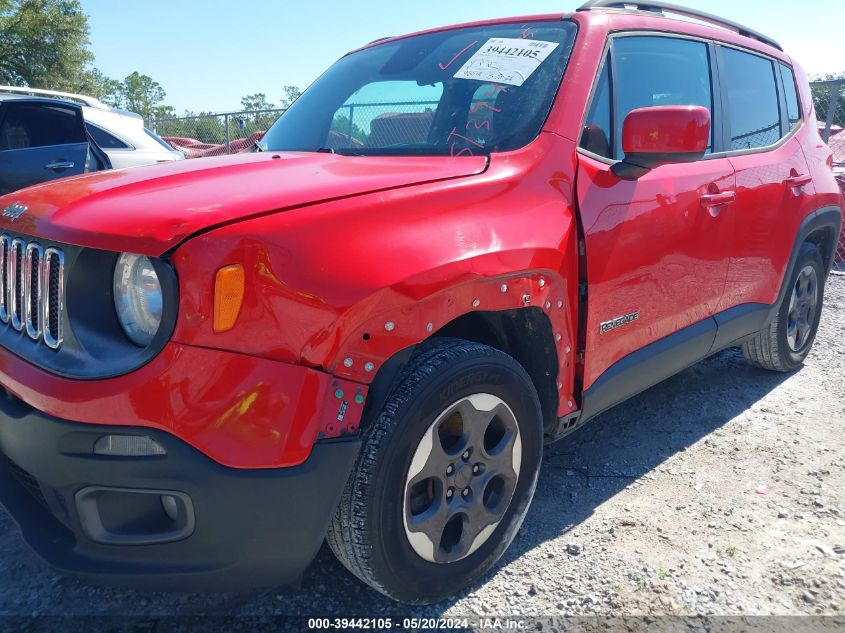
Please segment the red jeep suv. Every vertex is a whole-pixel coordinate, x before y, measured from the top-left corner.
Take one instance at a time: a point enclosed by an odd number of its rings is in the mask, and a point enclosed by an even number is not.
[[[544,443],[560,438],[603,411],[727,346],[741,346],[752,365],[783,372],[801,365],[813,344],[844,207],[828,149],[820,140],[806,74],[774,41],[740,25],[664,3],[593,0],[571,14],[493,20],[380,40],[342,57],[268,131],[256,153],[81,176],[27,189],[0,200],[0,386],[0,498],[33,549],[57,570],[90,580],[156,587],[234,587],[297,581],[325,539],[345,567],[376,589],[403,602],[429,602],[459,591],[491,568],[514,538],[535,491]]]

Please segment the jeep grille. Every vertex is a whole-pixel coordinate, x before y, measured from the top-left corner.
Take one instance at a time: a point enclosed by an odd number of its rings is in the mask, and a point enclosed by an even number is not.
[[[52,349],[58,349],[62,342],[62,331],[64,255],[60,249],[52,247],[45,249],[36,241],[27,241],[4,234],[0,238],[0,319],[5,324],[10,324],[17,331],[25,330],[27,335],[34,340],[43,339],[45,344]]]

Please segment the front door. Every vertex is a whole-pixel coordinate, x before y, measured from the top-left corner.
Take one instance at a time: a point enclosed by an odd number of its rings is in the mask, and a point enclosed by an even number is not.
[[[611,162],[622,158],[620,134],[625,115],[635,108],[664,105],[701,105],[713,111],[713,92],[710,71],[711,46],[703,42],[667,36],[616,36],[596,86],[580,144],[577,196],[584,236],[588,294],[583,387],[587,389],[609,369],[626,366],[631,375],[621,381],[612,400],[618,401],[672,374],[706,355],[715,336],[714,319],[726,282],[732,225],[731,201],[735,188],[734,169],[727,158],[705,158],[697,162],[660,166],[635,181],[621,180],[611,172]],[[641,374],[628,355],[643,349],[666,357],[648,364],[648,358],[635,358],[642,370]],[[604,398],[599,409],[614,403]],[[712,133],[708,155],[713,150]]]

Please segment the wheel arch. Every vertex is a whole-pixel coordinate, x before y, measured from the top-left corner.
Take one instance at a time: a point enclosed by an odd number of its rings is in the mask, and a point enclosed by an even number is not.
[[[842,223],[842,211],[840,207],[831,205],[820,208],[807,215],[800,224],[792,248],[788,265],[781,283],[781,287],[776,301],[772,306],[771,318],[783,300],[788,288],[788,280],[792,278],[802,244],[808,242],[815,244],[820,249],[825,267],[825,273],[828,274],[832,266]]]
[[[805,237],[803,241],[814,244],[820,251],[826,272],[830,271],[832,267],[838,242],[839,232],[832,224],[825,224],[814,228]]]
[[[437,338],[452,338],[475,342],[500,350],[513,358],[525,369],[537,391],[541,406],[544,432],[550,432],[557,426],[559,402],[558,374],[561,369],[552,321],[544,311],[537,306],[496,311],[476,311],[463,314],[444,324],[419,343],[403,348],[391,356],[378,370],[372,382],[363,415],[363,420],[372,420],[378,413],[393,390],[403,369],[419,346]]]

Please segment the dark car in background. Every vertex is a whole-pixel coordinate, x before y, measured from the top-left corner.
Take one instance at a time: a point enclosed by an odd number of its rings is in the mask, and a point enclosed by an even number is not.
[[[0,195],[43,182],[63,177],[98,171],[111,168],[110,160],[87,133],[81,105],[58,99],[25,97],[0,93]]]

